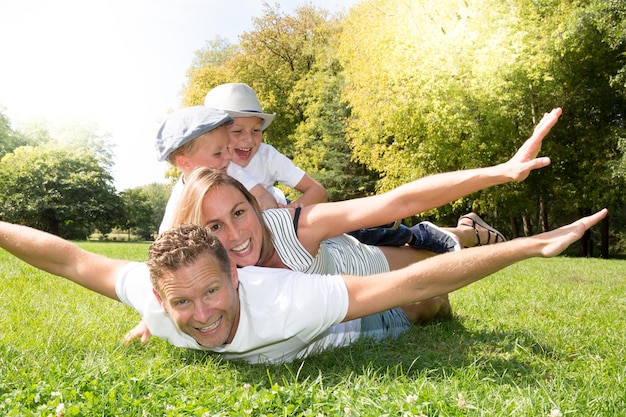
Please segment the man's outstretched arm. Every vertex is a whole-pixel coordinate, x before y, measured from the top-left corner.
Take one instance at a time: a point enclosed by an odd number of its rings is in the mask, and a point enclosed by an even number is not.
[[[345,321],[420,301],[451,292],[474,282],[517,262],[534,257],[552,257],[561,253],[570,245],[581,238],[585,231],[605,217],[608,211],[604,209],[599,212],[557,229],[529,237],[519,238],[499,244],[469,248],[460,251],[443,254],[421,261],[402,269],[372,276],[364,277],[344,276],[348,290],[350,303]]]
[[[0,222],[0,247],[33,266],[55,275],[63,277],[91,290],[113,299],[118,300],[115,289],[115,284],[118,272],[129,261],[117,260],[85,251],[76,245],[57,236],[29,227],[4,222]]]

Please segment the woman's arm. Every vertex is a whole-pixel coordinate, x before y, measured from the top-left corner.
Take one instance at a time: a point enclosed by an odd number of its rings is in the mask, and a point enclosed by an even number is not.
[[[373,227],[417,214],[443,205],[482,189],[512,181],[523,181],[531,171],[550,165],[550,159],[546,157],[537,158],[543,139],[561,116],[561,109],[557,108],[546,114],[536,127],[533,134],[509,161],[495,166],[437,174],[422,178],[385,193],[374,196],[338,202],[320,204],[304,207],[300,218],[299,229],[300,240],[306,245],[314,246],[326,238],[361,228]]]
[[[74,244],[51,234],[28,227],[4,222],[0,222],[0,247],[33,266],[50,273],[70,280],[84,287],[113,299],[119,300],[115,290],[115,284],[119,270],[130,262],[112,259],[83,250]]]

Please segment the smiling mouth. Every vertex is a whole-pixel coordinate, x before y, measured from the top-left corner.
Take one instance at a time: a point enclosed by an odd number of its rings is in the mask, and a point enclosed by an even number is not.
[[[240,159],[244,159],[244,160],[249,158],[252,150],[252,148],[235,148],[235,153]]]
[[[236,253],[234,254],[240,255],[244,254],[250,250],[252,239],[248,239],[240,245],[235,247],[231,248],[231,252]]]
[[[196,329],[202,333],[206,333],[211,331],[215,329],[221,324],[222,318],[221,316],[218,320],[212,323],[207,326],[200,328],[198,328]]]

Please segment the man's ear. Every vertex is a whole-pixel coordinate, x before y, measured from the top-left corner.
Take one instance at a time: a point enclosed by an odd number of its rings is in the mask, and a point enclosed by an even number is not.
[[[238,277],[238,270],[234,261],[230,259],[230,267],[231,281],[235,289],[238,289],[239,282]]]
[[[169,314],[166,306],[165,303],[159,294],[157,290],[153,288],[152,290],[154,295],[166,314]]]

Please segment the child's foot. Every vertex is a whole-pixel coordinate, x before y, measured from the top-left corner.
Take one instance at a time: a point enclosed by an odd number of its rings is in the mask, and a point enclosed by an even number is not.
[[[414,226],[411,227],[412,238],[408,245],[414,248],[428,250],[438,254],[443,253],[461,250],[462,246],[457,236],[451,232],[443,228],[441,228],[428,221],[423,221]]]

